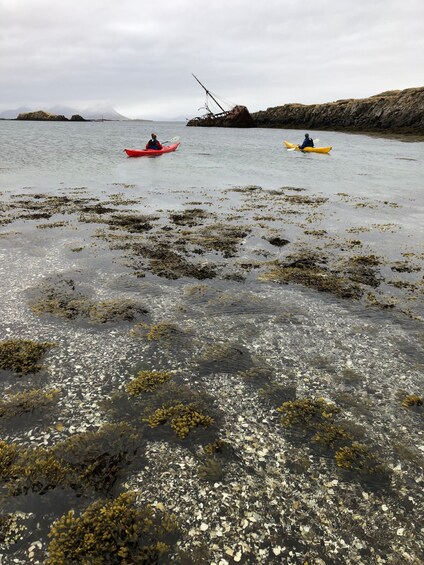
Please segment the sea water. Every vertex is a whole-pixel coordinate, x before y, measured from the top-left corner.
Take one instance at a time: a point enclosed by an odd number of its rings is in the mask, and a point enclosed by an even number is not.
[[[352,191],[358,196],[371,196],[382,199],[398,197],[407,200],[413,199],[418,210],[422,209],[423,201],[424,143],[405,142],[400,140],[334,132],[309,131],[317,146],[333,146],[332,152],[325,156],[285,151],[283,141],[302,143],[303,130],[206,128],[186,127],[184,123],[150,122],[58,122],[0,121],[0,159],[3,188],[15,189],[30,185],[37,190],[52,189],[59,184],[89,184],[91,189],[115,182],[136,183],[141,190],[156,188],[226,188],[230,186],[254,184],[269,188],[287,185],[299,186],[325,194]],[[127,148],[144,148],[152,130],[163,143],[179,135],[181,142],[178,153],[159,159],[128,159],[123,150]]]

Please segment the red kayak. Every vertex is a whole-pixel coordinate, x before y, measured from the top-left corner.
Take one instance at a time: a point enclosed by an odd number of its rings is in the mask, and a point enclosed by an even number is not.
[[[125,151],[129,157],[152,156],[158,156],[167,153],[172,152],[176,150],[180,144],[180,141],[168,146],[163,146],[163,148],[159,150],[149,149],[125,149]]]

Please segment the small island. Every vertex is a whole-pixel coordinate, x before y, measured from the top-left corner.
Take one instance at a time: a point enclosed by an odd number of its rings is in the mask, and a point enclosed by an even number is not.
[[[39,121],[76,121],[80,122],[83,121],[87,121],[81,116],[77,114],[74,115],[69,119],[63,115],[58,115],[47,112],[42,110],[31,112],[21,113],[17,116],[16,120]]]

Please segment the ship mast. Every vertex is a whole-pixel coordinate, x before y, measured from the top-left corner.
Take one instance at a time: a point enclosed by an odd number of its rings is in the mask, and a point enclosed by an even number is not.
[[[192,75],[196,80],[202,87],[205,91],[207,95],[208,96],[213,100],[222,111],[222,112],[226,112],[226,111],[219,103],[206,87],[202,84],[198,78],[193,74]]]

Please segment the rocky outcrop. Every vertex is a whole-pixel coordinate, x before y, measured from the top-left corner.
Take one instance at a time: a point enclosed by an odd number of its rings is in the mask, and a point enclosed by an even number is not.
[[[195,118],[187,122],[186,126],[211,127],[245,128],[255,127],[255,123],[251,115],[245,106],[237,105],[231,111],[218,114],[207,114],[204,116]]]
[[[330,103],[309,105],[295,104],[288,104],[253,113],[252,117],[257,127],[300,129],[378,132],[424,135],[424,86],[402,90],[388,91],[363,99],[354,99],[340,100]]]
[[[77,114],[71,116],[70,121],[86,121],[83,117]]]
[[[23,120],[44,121],[69,121],[64,115],[59,115],[51,114],[44,111],[41,110],[37,111],[24,113],[20,113],[17,117],[16,120]]]

